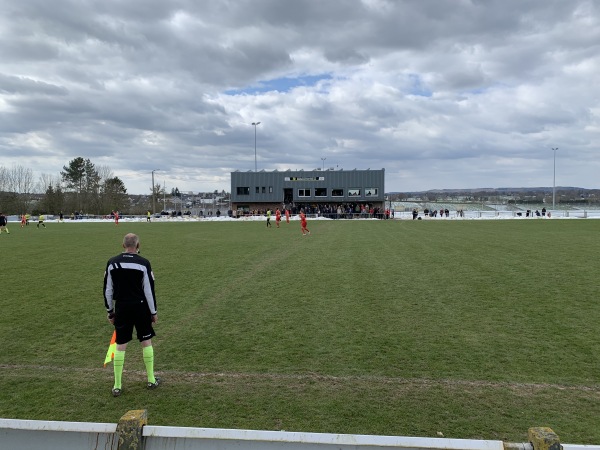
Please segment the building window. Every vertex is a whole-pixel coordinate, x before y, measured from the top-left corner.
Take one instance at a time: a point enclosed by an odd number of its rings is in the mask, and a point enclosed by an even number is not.
[[[365,197],[374,197],[378,196],[378,188],[365,188]]]
[[[255,189],[255,193],[258,194],[259,194],[260,191],[258,186],[256,186]]]
[[[342,197],[344,196],[344,192],[343,189],[332,189],[331,195],[333,196],[331,197]]]
[[[269,186],[269,193],[273,193],[273,186]]]
[[[326,197],[327,195],[327,188],[315,188],[315,197]]]
[[[262,193],[265,194],[266,192],[266,187],[263,186],[262,189]]]
[[[311,195],[311,189],[299,189],[298,192],[298,197],[310,197]]]
[[[249,195],[249,191],[250,191],[249,187],[237,187],[237,195]]]
[[[357,197],[361,195],[361,190],[358,188],[350,188],[352,189],[348,189],[348,196],[351,197]]]

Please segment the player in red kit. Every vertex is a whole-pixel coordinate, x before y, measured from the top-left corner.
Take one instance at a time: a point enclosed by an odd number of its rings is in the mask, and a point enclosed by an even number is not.
[[[310,235],[310,231],[307,228],[307,223],[306,216],[303,209],[302,208],[300,212],[301,230],[303,235]]]
[[[280,228],[281,214],[280,210],[278,207],[276,210],[276,227],[279,228]]]
[[[285,209],[286,223],[288,223],[289,225],[290,219],[290,213],[288,209]]]

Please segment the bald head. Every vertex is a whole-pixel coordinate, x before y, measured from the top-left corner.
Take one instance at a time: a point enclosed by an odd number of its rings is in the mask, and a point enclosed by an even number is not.
[[[131,233],[127,234],[126,234],[123,240],[123,248],[125,248],[127,252],[135,253],[138,251],[139,247],[139,238],[136,234]]]

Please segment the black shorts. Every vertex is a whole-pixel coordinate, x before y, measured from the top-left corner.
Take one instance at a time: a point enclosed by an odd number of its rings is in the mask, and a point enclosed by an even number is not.
[[[152,320],[150,312],[146,303],[119,305],[117,300],[115,311],[115,320],[114,324],[117,335],[116,344],[125,344],[131,341],[133,336],[133,329],[135,326],[138,340],[141,342],[150,339],[156,335],[152,326]]]

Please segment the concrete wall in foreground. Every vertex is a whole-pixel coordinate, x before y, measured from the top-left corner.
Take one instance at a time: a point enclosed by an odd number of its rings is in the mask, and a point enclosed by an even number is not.
[[[59,449],[69,450],[74,449],[97,449],[118,450],[118,440],[116,432],[117,424],[67,422],[4,419],[0,419],[0,450],[37,450],[46,449],[50,450]]]
[[[197,450],[338,450],[546,450],[600,450],[600,445],[575,445],[561,444],[555,433],[550,428],[530,428],[528,443],[507,443],[500,441],[361,435],[243,430],[152,426],[147,425],[147,412],[143,410],[128,411],[117,424],[66,422],[5,419],[0,419],[0,449],[14,450],[76,450]]]

